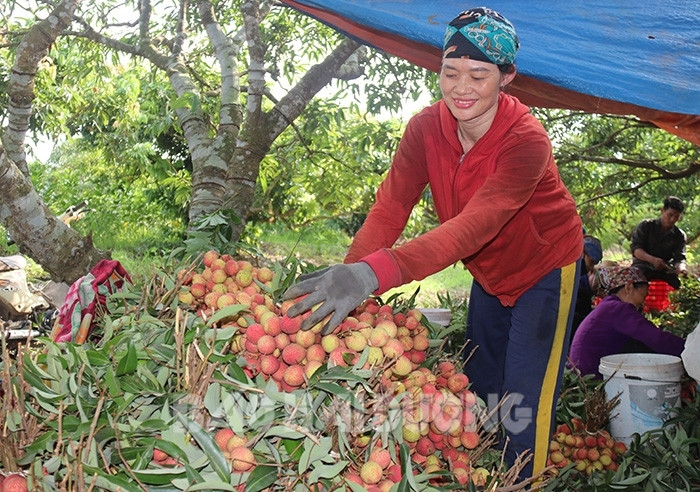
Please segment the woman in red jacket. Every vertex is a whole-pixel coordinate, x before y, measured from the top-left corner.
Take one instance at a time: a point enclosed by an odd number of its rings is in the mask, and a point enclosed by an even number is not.
[[[501,90],[516,77],[514,61],[519,43],[511,22],[490,9],[478,8],[463,12],[450,23],[446,31],[440,77],[442,99],[414,116],[409,122],[387,176],[377,192],[376,201],[350,248],[344,263],[308,275],[284,294],[287,299],[310,294],[288,311],[292,317],[322,303],[304,322],[307,329],[332,314],[323,331],[331,331],[371,293],[378,295],[395,287],[433,274],[461,260],[474,277],[465,336],[477,350],[464,366],[474,391],[491,406],[496,406],[503,396],[508,394],[507,408],[500,411],[508,441],[506,451],[511,464],[516,454],[529,450],[535,454],[525,473],[537,472],[544,468],[568,341],[583,246],[582,225],[574,203],[559,175],[547,133],[525,105]],[[395,247],[412,210],[427,185],[431,190],[440,225],[427,233]]]

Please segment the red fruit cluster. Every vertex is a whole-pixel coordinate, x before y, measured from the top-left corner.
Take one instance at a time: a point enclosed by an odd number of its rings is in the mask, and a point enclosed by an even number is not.
[[[397,483],[401,481],[401,467],[399,463],[393,460],[390,451],[381,445],[381,441],[377,441],[366,461],[347,472],[344,477],[347,482],[352,482],[361,485],[369,492],[387,492]]]
[[[198,272],[190,270],[181,270],[178,274],[178,278],[182,286],[178,294],[179,302],[190,307],[203,316],[210,316],[217,310],[230,305],[241,304],[253,307],[259,305],[264,305],[270,310],[274,309],[274,303],[271,296],[265,294],[262,286],[269,286],[273,277],[273,271],[266,267],[256,268],[248,260],[237,260],[226,254],[222,255],[215,251],[211,250],[203,255],[203,269]],[[240,317],[234,320],[241,325],[246,323],[245,317]]]
[[[233,472],[248,472],[253,470],[257,465],[257,461],[252,451],[248,446],[248,437],[235,434],[233,430],[228,428],[223,428],[216,431],[214,439],[226,458],[231,461]]]
[[[238,346],[247,363],[245,370],[252,377],[260,374],[267,380],[272,379],[283,391],[290,391],[305,386],[308,380],[318,368],[325,364],[332,366],[347,366],[356,363],[363,352],[367,349],[365,368],[382,368],[386,380],[405,376],[425,361],[428,344],[428,329],[420,323],[421,314],[418,310],[406,313],[394,313],[390,305],[379,306],[375,300],[368,299],[352,313],[329,335],[320,334],[324,321],[308,330],[301,330],[302,321],[312,313],[308,313],[292,318],[285,314],[295,301],[287,301],[281,307],[278,314],[267,315],[260,310],[254,310],[254,323],[240,329],[242,337]]]
[[[156,464],[162,466],[174,466],[181,465],[182,463],[166,453],[166,452],[158,448],[156,443],[156,446],[153,451],[152,461]]]
[[[179,300],[206,316],[232,303],[246,306],[246,310],[234,319],[228,320],[226,325],[235,324],[239,331],[232,341],[231,350],[245,358],[246,364],[244,370],[250,378],[260,375],[266,380],[273,380],[282,391],[291,391],[303,387],[316,370],[324,364],[344,366],[356,363],[361,353],[368,347],[366,367],[383,367],[385,378],[404,377],[425,361],[429,342],[428,328],[421,323],[422,315],[421,311],[394,312],[392,307],[387,305],[380,306],[376,300],[368,299],[346,318],[334,332],[324,336],[320,333],[325,320],[308,330],[301,330],[302,321],[312,313],[308,312],[293,318],[285,314],[296,301],[287,301],[280,306],[275,305],[271,297],[262,290],[262,286],[271,281],[271,271],[266,268],[255,268],[248,262],[234,260],[209,250],[204,256],[204,271],[200,273],[188,272],[179,274],[183,287]],[[241,282],[241,272],[248,272],[254,283]]]
[[[594,433],[587,431],[581,419],[573,418],[570,425],[565,423],[557,426],[549,446],[549,455],[547,465],[562,468],[572,463],[577,471],[590,475],[595,471],[610,470],[615,471],[618,467],[618,458],[626,452],[626,446],[623,442],[614,440],[606,430],[599,430]]]
[[[13,473],[4,477],[0,476],[0,492],[28,492],[28,487],[27,478],[23,475],[19,473]]]
[[[466,484],[470,479],[474,479],[470,461],[470,451],[478,447],[481,441],[476,413],[478,409],[476,395],[468,389],[470,379],[458,370],[452,361],[443,361],[437,364],[435,373],[421,367],[411,372],[401,383],[405,392],[402,402],[404,441],[409,444],[413,461],[423,466],[426,471],[452,470],[460,484]]]

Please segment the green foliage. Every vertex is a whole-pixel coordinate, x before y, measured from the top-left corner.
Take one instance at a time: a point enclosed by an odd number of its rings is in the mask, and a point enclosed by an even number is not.
[[[4,470],[17,465],[28,471],[31,490],[236,490],[245,483],[245,490],[307,490],[310,483],[321,483],[327,489],[344,485],[342,474],[351,464],[364,461],[372,448],[357,445],[354,438],[368,434],[381,438],[394,455],[401,454],[404,470],[403,490],[433,490],[428,473],[414,473],[408,447],[402,444],[400,425],[401,405],[379,381],[381,371],[364,367],[365,355],[353,367],[323,366],[309,379],[305,388],[282,392],[274,382],[246,374],[244,358],[229,350],[240,330],[239,321],[251,317],[250,306],[232,305],[207,318],[177,307],[178,281],[163,271],[151,281],[108,296],[105,312],[88,342],[82,345],[41,340],[41,350],[23,352],[19,361],[1,355],[3,413],[0,421],[8,436],[3,443],[7,452],[0,456]],[[259,465],[253,472],[231,472],[231,463],[214,439],[215,431],[225,428],[249,439],[248,445]],[[280,286],[293,278],[289,269],[279,269],[276,280]],[[172,461],[168,464],[156,460],[156,449],[166,453]],[[442,490],[458,489],[456,484],[447,484]]]
[[[254,209],[258,212],[253,217],[254,221],[275,220],[295,226],[323,218],[332,217],[348,229],[353,228],[352,221],[356,214],[366,214],[373,201],[376,189],[389,166],[400,135],[400,130],[395,122],[379,122],[327,101],[313,101],[294,129],[289,129],[276,140],[272,154],[263,160],[259,177]]]
[[[673,307],[660,313],[654,313],[652,320],[654,323],[666,330],[683,337],[687,337],[700,322],[700,279],[693,276],[689,276],[681,279],[681,288],[669,293],[669,299]]]
[[[72,144],[65,144],[60,151],[54,152],[52,163],[44,165],[36,161],[31,168],[33,181],[37,190],[51,209],[58,215],[69,206],[87,199],[90,210],[81,221],[71,225],[83,234],[92,233],[96,245],[102,249],[126,251],[141,257],[157,255],[163,255],[179,241],[184,233],[186,223],[181,210],[175,206],[173,197],[178,189],[168,188],[153,174],[138,171],[138,167],[129,167],[126,157],[123,164],[112,160],[97,149],[86,150],[82,141]]]
[[[197,252],[211,250],[215,250],[223,253],[232,254],[236,254],[236,245],[230,243],[231,229],[234,225],[241,222],[232,210],[226,210],[217,212],[204,217],[187,231],[187,236],[182,245],[171,252],[171,256],[175,258],[184,258],[196,256]]]
[[[663,200],[668,195],[678,195],[687,205],[682,225],[692,242],[700,230],[700,210],[698,210],[697,191],[700,185],[700,177],[697,170],[698,147],[658,128],[630,117],[585,114],[571,111],[543,109],[535,109],[534,113],[543,123],[553,141],[555,156],[562,178],[573,195],[587,231],[600,237],[605,247],[618,245],[627,250],[632,231],[641,219],[659,216]]]

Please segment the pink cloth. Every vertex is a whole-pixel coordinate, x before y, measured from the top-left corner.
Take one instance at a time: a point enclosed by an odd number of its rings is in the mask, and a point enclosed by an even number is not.
[[[72,341],[76,343],[84,343],[88,336],[94,329],[98,315],[105,310],[106,296],[122,289],[124,281],[131,282],[129,275],[120,263],[115,260],[100,260],[88,274],[78,279],[72,284],[60,309],[58,317],[52,331],[51,338],[57,342]]]

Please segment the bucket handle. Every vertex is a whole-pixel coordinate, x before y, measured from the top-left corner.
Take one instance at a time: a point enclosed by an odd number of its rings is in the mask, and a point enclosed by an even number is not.
[[[667,383],[665,384],[674,383],[680,383],[680,381],[657,380],[651,379],[645,379],[639,376],[633,375],[624,374],[624,378],[626,379],[638,381],[644,381],[656,383]]]

